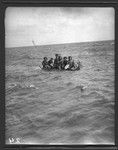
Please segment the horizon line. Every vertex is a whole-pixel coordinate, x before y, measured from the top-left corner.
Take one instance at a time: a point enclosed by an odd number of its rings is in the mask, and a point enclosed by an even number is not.
[[[114,39],[110,39],[112,40],[106,40],[92,41],[87,41],[79,42],[65,43],[52,44],[48,44],[36,45],[35,46],[33,45],[22,46],[8,47],[4,47],[7,48],[14,48],[27,47],[33,47],[38,46],[36,47],[41,46],[48,46],[57,45],[70,44],[74,44],[79,43],[77,44],[82,43],[91,43],[96,42],[100,42],[104,41],[102,42],[107,41],[114,41]]]

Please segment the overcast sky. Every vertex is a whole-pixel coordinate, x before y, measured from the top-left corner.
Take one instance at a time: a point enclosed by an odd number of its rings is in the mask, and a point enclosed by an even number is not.
[[[32,40],[34,40],[35,44],[38,45],[54,44],[65,43],[78,42],[106,40],[113,40],[114,38],[114,9],[109,7],[110,8],[100,7],[82,7],[48,7],[31,7],[27,8],[21,7],[9,7],[6,11],[5,24],[6,46],[7,47],[27,46],[32,45]]]

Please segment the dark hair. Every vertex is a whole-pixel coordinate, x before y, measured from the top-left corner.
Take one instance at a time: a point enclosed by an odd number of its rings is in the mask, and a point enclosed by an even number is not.
[[[68,56],[68,58],[72,58],[72,56]]]
[[[47,59],[47,57],[44,57],[44,59]]]
[[[62,57],[65,59],[67,59],[67,57]]]
[[[62,58],[59,54],[59,59],[63,59]]]

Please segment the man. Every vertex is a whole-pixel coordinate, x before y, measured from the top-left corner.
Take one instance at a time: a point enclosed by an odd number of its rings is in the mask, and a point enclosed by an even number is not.
[[[63,60],[62,65],[62,69],[65,69],[65,65],[66,67],[68,60],[67,62],[67,57],[64,57]]]
[[[54,64],[54,68],[57,69],[59,69],[59,54],[55,54]]]
[[[70,66],[66,69],[71,70],[74,68],[75,68],[75,64],[74,61],[70,55],[68,58],[68,63],[66,63]]]
[[[48,64],[48,60],[47,57],[44,57],[44,61],[43,59],[42,65],[44,69],[48,69],[49,68]]]
[[[58,60],[58,69],[61,70],[62,68],[63,63],[61,55],[59,55]]]
[[[49,67],[52,69],[53,69],[54,62],[52,57],[48,62]]]

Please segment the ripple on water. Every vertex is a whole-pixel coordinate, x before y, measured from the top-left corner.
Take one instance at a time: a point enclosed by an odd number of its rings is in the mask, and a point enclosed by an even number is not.
[[[13,58],[8,62],[10,62],[6,68],[6,123],[6,140],[10,137],[22,137],[24,143],[29,144],[34,143],[45,143],[43,144],[56,142],[65,143],[73,144],[71,143],[82,144],[105,144],[114,143],[114,82],[113,53],[113,49],[108,42],[100,43],[90,43],[66,45],[67,46],[63,51],[63,46],[60,45],[56,46],[51,46],[52,49],[48,50],[49,46],[43,47],[39,47],[40,51],[39,50],[35,51],[35,55],[34,56],[34,50],[32,51],[32,47],[11,49],[10,48],[9,53],[13,54],[19,60]],[[78,58],[78,54],[83,66],[79,71],[54,71],[50,72],[41,70],[35,67],[39,65],[39,64],[42,59],[40,56],[50,56],[59,51],[63,54],[73,54],[73,58]],[[34,59],[29,58],[29,52],[32,52],[33,56],[31,57]],[[80,54],[78,53],[78,49],[80,50]],[[36,59],[38,55],[40,59]]]

